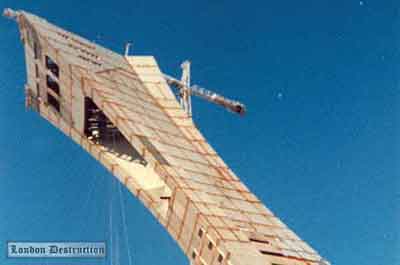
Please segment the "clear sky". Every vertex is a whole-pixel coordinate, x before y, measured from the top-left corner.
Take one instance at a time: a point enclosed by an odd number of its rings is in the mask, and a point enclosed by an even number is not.
[[[31,11],[64,28],[121,53],[127,40],[134,42],[133,54],[155,56],[164,72],[177,76],[180,62],[191,59],[193,81],[243,102],[248,106],[248,116],[241,118],[200,100],[194,100],[194,119],[201,131],[224,159],[258,197],[291,228],[334,264],[359,265],[400,264],[400,205],[399,130],[400,58],[400,2],[396,0],[335,0],[290,1],[286,0],[246,1],[162,1],[140,0],[88,1],[0,0],[0,8],[9,7]],[[25,111],[23,86],[26,78],[23,52],[15,22],[0,19],[0,254],[0,264],[8,265],[53,264],[110,264],[103,260],[11,260],[5,258],[5,245],[7,240],[44,241],[100,241],[108,239],[109,200],[114,193],[114,224],[118,224],[118,185],[111,194],[112,176],[99,164],[70,140],[34,113]],[[133,256],[133,264],[184,264],[188,262],[170,237],[140,203],[124,189],[122,194],[127,214],[129,247]],[[125,239],[119,234],[121,264],[128,264]]]

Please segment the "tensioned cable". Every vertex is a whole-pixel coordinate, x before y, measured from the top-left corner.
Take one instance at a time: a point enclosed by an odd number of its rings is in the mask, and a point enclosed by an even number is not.
[[[115,235],[115,265],[120,265],[120,259],[119,242],[119,232],[118,229]]]
[[[129,237],[127,228],[126,217],[126,213],[124,201],[122,197],[122,192],[121,185],[119,185],[119,193],[121,210],[122,220],[123,225],[125,242],[127,250],[128,256],[128,264],[131,265],[132,265],[132,258],[129,245]]]
[[[111,265],[113,264],[113,234],[114,236],[113,229],[113,217],[112,219],[113,211],[113,186],[114,180],[112,177],[111,181],[112,181],[110,189],[110,207],[109,205],[110,212],[109,217],[110,235],[110,261]]]
[[[120,207],[123,230],[126,248],[127,248],[128,259],[129,265],[132,265],[132,257],[131,252],[129,246],[129,241],[127,225],[126,216],[126,210],[124,202],[122,195],[122,191],[121,186],[115,178],[114,180],[114,176],[111,181],[110,193],[110,207],[109,205],[110,213],[109,217],[110,233],[110,259],[111,265],[120,265],[120,258],[119,229],[115,230],[113,227],[113,220],[114,208],[113,204],[114,200],[114,193],[118,187]],[[112,134],[112,149],[117,155],[116,142],[116,136],[114,131]]]
[[[104,177],[101,175],[99,176],[94,176],[90,185],[90,187],[88,195],[82,207],[82,211],[85,212],[87,212],[86,209],[88,207],[89,203],[92,198],[92,194],[96,187],[97,189],[99,185],[99,182],[96,180]],[[88,224],[88,222],[85,222],[83,225],[83,232],[85,232],[87,228]]]

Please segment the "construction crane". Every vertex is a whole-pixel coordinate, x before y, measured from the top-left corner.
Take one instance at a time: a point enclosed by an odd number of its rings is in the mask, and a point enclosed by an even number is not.
[[[190,69],[191,65],[190,61],[186,60],[181,65],[182,73],[181,80],[179,80],[166,74],[163,75],[169,85],[174,87],[178,89],[178,98],[181,105],[190,118],[192,114],[191,95],[194,95],[221,106],[225,108],[229,111],[240,114],[242,116],[246,113],[246,109],[245,105],[239,102],[234,100],[228,99],[212,91],[206,89],[197,85],[191,86],[191,73]],[[125,47],[125,56],[128,56],[130,51],[131,43],[127,43]]]
[[[181,65],[182,70],[182,74],[181,81],[175,78],[168,75],[164,74],[163,75],[169,85],[174,87],[178,89],[178,95],[182,108],[187,112],[188,116],[192,116],[191,95],[197,96],[206,100],[210,102],[214,103],[223,107],[229,111],[240,114],[242,116],[246,113],[246,109],[245,105],[239,102],[234,100],[228,99],[214,92],[197,85],[190,85],[190,61],[184,61]]]

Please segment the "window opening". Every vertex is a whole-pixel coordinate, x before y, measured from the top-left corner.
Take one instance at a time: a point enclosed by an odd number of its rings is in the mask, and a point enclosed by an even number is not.
[[[59,68],[57,64],[48,56],[46,56],[46,68],[50,70],[58,79],[59,77]]]
[[[52,90],[52,91],[58,95],[60,95],[60,89],[58,83],[54,80],[53,79],[51,76],[47,75],[46,78],[47,87]]]
[[[54,108],[57,112],[60,112],[60,104],[58,100],[52,95],[49,92],[47,95],[47,100],[48,104]]]

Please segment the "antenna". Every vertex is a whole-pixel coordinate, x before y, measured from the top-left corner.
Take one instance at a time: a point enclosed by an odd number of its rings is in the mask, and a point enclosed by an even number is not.
[[[182,70],[182,74],[181,81],[175,78],[168,75],[164,74],[163,75],[168,84],[177,88],[179,92],[179,97],[182,108],[185,110],[189,117],[193,116],[192,115],[191,100],[191,95],[194,95],[221,106],[225,108],[229,111],[240,114],[242,116],[246,113],[246,109],[245,105],[237,101],[226,98],[212,91],[206,89],[197,85],[190,85],[190,61],[184,61],[181,65]]]
[[[130,48],[132,44],[133,43],[128,42],[127,44],[126,42],[125,51],[125,56],[128,56],[129,54]]]

